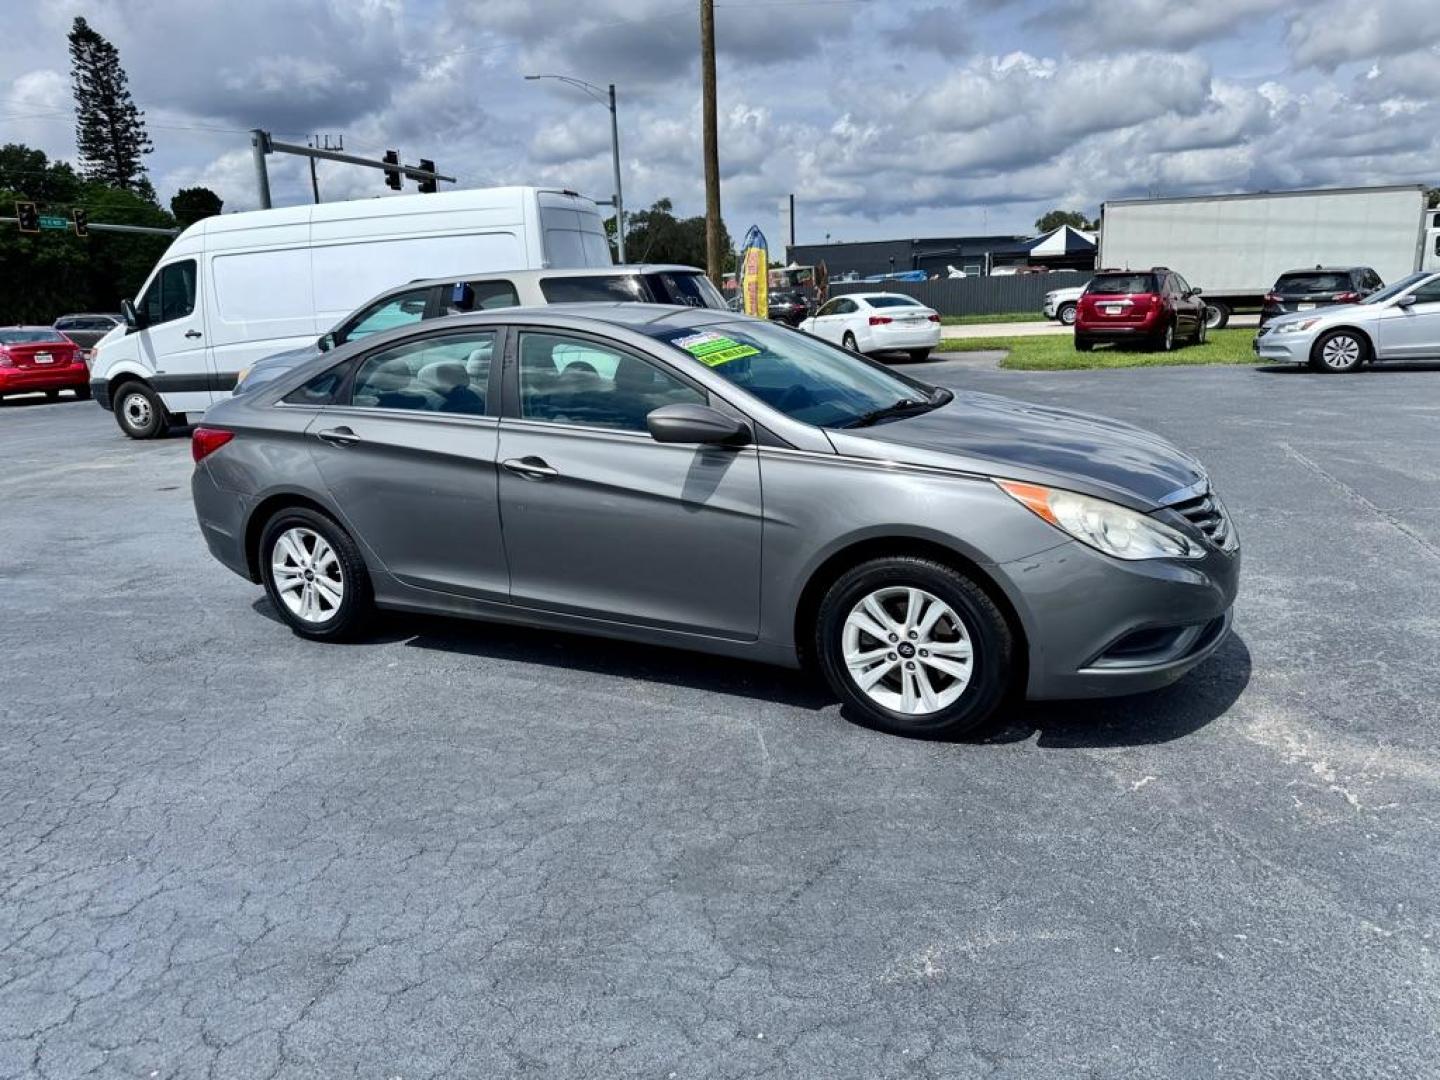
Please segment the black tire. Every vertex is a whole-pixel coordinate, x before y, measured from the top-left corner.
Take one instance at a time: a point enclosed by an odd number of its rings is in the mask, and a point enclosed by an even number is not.
[[[90,400],[92,397],[91,387],[87,384],[75,388],[75,395],[77,400]]]
[[[1057,312],[1058,320],[1064,325],[1069,326],[1073,326],[1076,320],[1077,312],[1077,305],[1074,303],[1067,303],[1061,305]]]
[[[1197,328],[1193,340],[1196,345],[1204,345],[1208,337],[1208,331],[1205,318],[1201,317],[1197,322]]]
[[[1153,341],[1152,348],[1156,351],[1168,353],[1175,350],[1177,340],[1175,323],[1172,318],[1166,324],[1160,335]]]
[[[847,571],[828,590],[818,610],[812,649],[829,684],[850,713],[868,725],[898,735],[925,738],[951,738],[975,731],[991,719],[1005,698],[1013,673],[1013,638],[1005,618],[987,594],[971,579],[951,567],[928,559],[906,556],[871,560]],[[843,646],[845,624],[854,608],[877,589],[906,587],[918,588],[947,604],[963,623],[971,644],[970,679],[954,702],[929,714],[913,715],[886,707],[861,689],[845,664]],[[899,666],[881,680],[881,685],[904,676]],[[936,688],[929,675],[925,676],[933,693]],[[912,662],[896,659],[895,664]]]
[[[1351,373],[1360,369],[1370,357],[1370,346],[1368,340],[1357,331],[1341,328],[1322,335],[1312,347],[1309,364],[1313,370],[1327,374]]]
[[[1077,334],[1074,340],[1074,347],[1077,352],[1087,353],[1092,351],[1094,347],[1094,343],[1090,339],[1082,337]]]
[[[45,395],[47,400],[52,402],[60,400],[60,390],[46,390]]]
[[[114,415],[122,431],[131,438],[139,440],[157,438],[164,435],[168,429],[168,415],[158,395],[145,383],[131,380],[122,384],[113,401]]]
[[[373,591],[363,559],[357,546],[345,530],[329,517],[306,508],[294,507],[279,511],[267,522],[261,535],[259,550],[259,566],[266,592],[276,612],[297,635],[315,640],[330,641],[348,640],[358,635],[368,623],[373,612]],[[314,621],[306,620],[292,610],[280,593],[275,577],[274,560],[276,544],[285,533],[297,527],[319,535],[334,552],[338,566],[330,578],[342,586],[341,600],[328,617]]]
[[[913,349],[908,352],[909,357],[912,362],[923,362],[927,360],[931,354],[932,349],[926,348],[924,349]]]
[[[842,347],[853,352],[859,352],[857,342],[853,334],[847,331],[842,338]]]

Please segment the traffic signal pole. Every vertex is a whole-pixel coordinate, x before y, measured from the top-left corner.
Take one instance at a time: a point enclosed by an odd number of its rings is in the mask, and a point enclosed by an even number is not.
[[[276,141],[263,129],[252,129],[251,134],[257,181],[257,192],[262,209],[272,207],[265,156],[270,153],[283,153],[307,158],[313,161],[318,159],[400,173],[404,178],[420,181],[424,185],[432,185],[440,181],[456,183],[455,177],[439,173],[432,167],[411,166],[381,159],[369,159],[339,151]]]

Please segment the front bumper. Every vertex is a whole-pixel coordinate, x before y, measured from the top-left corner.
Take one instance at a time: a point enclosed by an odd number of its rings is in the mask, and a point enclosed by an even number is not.
[[[1260,359],[1280,363],[1289,363],[1302,364],[1308,363],[1315,334],[1307,332],[1294,334],[1257,333],[1252,342],[1252,350]]]
[[[1024,624],[1029,645],[1028,697],[1035,699],[1107,697],[1154,690],[1173,683],[1218,650],[1228,633],[1240,576],[1240,552],[1212,550],[1200,561],[1150,560],[1131,562],[1109,558],[1076,541],[1001,567]]]
[[[52,366],[48,367],[26,368],[0,367],[0,394],[40,392],[41,391],[84,388],[89,383],[89,370],[83,363]]]
[[[1057,317],[1057,305],[1054,298],[1047,296],[1042,306],[1042,313],[1047,317],[1053,319]]]

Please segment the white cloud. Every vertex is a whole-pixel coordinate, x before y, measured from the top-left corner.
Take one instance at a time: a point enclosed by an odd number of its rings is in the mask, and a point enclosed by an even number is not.
[[[1288,41],[1297,65],[1330,71],[1347,62],[1364,61],[1407,52],[1440,40],[1440,19],[1434,0],[1323,0],[1309,5],[1291,17]]]

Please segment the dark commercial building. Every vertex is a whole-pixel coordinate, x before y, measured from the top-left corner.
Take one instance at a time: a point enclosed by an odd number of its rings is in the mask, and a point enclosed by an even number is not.
[[[787,248],[787,263],[808,266],[825,262],[831,280],[854,272],[861,277],[916,270],[945,277],[951,265],[970,276],[984,276],[998,267],[1044,266],[1050,269],[1093,269],[1096,246],[1087,236],[1068,228],[1040,237],[1006,235],[926,238],[797,245]]]

